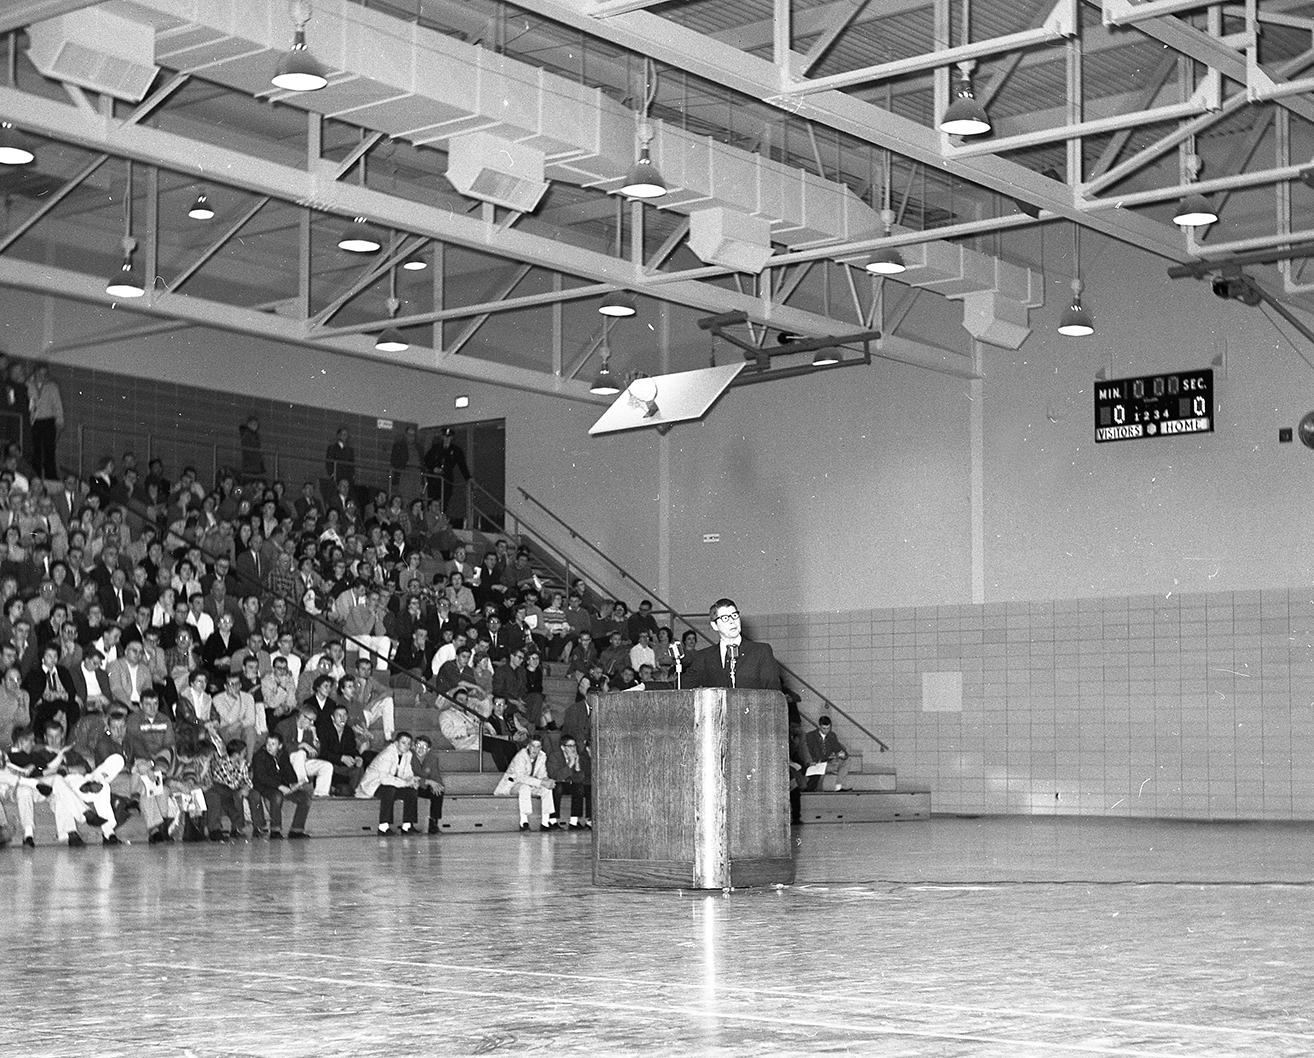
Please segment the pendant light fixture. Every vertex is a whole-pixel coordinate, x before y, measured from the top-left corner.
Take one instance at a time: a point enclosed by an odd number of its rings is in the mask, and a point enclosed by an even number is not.
[[[831,366],[840,363],[840,357],[834,348],[828,348],[817,351],[812,362],[814,367]]]
[[[984,134],[991,130],[991,123],[983,106],[975,99],[972,88],[971,75],[975,67],[975,60],[966,60],[957,64],[960,76],[957,94],[946,110],[939,123],[940,130],[946,134],[960,136],[972,136]],[[963,0],[963,44],[970,43],[970,0]]]
[[[294,40],[291,49],[281,57],[271,83],[282,90],[296,92],[308,92],[323,89],[328,83],[326,70],[309,51],[306,40],[305,27],[312,14],[311,5],[303,0],[295,0],[289,5],[291,17],[295,24]]]
[[[411,271],[424,271],[428,266],[428,261],[422,256],[417,254],[407,258],[403,263],[401,267],[406,270]]]
[[[365,217],[357,216],[348,228],[343,232],[337,244],[338,248],[348,252],[364,254],[378,252],[382,246],[382,240],[376,230],[370,225]]]
[[[876,251],[865,266],[866,270],[874,274],[884,276],[897,275],[906,271],[906,262],[900,251],[894,247],[884,247]],[[890,153],[888,150],[884,151],[882,205],[881,217],[886,238],[890,237],[894,220],[894,214],[891,208],[891,162]]]
[[[375,342],[374,349],[385,352],[402,352],[409,348],[409,344],[396,326],[390,325],[379,334]],[[386,303],[390,320],[394,319],[400,306],[396,291],[396,268],[391,268],[390,273],[390,292]]]
[[[636,298],[633,293],[625,291],[615,291],[605,296],[599,306],[598,311],[602,315],[614,318],[625,318],[634,316],[636,312]]]
[[[9,122],[0,122],[0,164],[11,166],[18,166],[31,164],[35,159],[35,155],[24,135]]]
[[[645,80],[643,103],[638,130],[639,152],[637,160],[628,173],[625,182],[619,189],[620,193],[632,198],[653,199],[664,196],[668,189],[657,168],[651,161],[650,146],[654,136],[649,120],[649,109],[656,92],[655,79],[651,58],[644,57]]]
[[[215,211],[209,202],[207,192],[203,189],[198,194],[195,201],[189,210],[187,215],[191,219],[201,221],[213,219],[215,215]]]
[[[604,322],[604,327],[601,347],[602,363],[590,387],[590,393],[601,395],[614,395],[621,392],[621,388],[617,383],[610,370],[609,362],[610,358],[610,351],[607,334],[612,321],[609,319]]]
[[[1198,192],[1186,195],[1180,201],[1173,218],[1173,223],[1186,227],[1194,227],[1205,226],[1217,222],[1219,216],[1204,196]],[[1186,183],[1196,183],[1202,165],[1201,160],[1194,152],[1192,143],[1192,149],[1185,162]]]
[[[124,234],[121,241],[122,251],[122,262],[119,270],[111,276],[106,286],[106,293],[112,297],[124,299],[141,298],[145,293],[145,284],[141,269],[134,264],[134,254],[138,244],[132,234],[133,162],[128,160],[124,199]]]
[[[1081,297],[1083,286],[1081,278],[1080,251],[1080,225],[1073,223],[1073,278],[1071,283],[1072,301],[1062,314],[1058,328],[1058,334],[1071,337],[1084,337],[1094,333],[1093,319],[1087,309],[1083,306]]]

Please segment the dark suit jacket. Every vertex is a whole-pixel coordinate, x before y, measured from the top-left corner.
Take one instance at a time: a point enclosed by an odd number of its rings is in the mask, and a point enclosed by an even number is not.
[[[736,667],[736,687],[743,689],[761,689],[782,690],[779,668],[769,645],[743,639]],[[682,681],[683,687],[731,687],[729,673],[722,665],[720,643],[694,653],[685,666]]]

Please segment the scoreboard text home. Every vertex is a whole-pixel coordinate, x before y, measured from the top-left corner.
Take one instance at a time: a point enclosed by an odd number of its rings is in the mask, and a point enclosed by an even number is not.
[[[1095,443],[1213,432],[1212,368],[1193,371],[1095,382]]]

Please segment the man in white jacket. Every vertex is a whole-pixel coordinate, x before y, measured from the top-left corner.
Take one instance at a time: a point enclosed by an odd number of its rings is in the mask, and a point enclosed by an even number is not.
[[[512,792],[518,796],[520,816],[520,831],[530,831],[529,820],[532,810],[532,798],[537,797],[540,803],[540,830],[545,833],[551,830],[555,821],[552,790],[555,784],[547,773],[547,756],[543,751],[541,738],[531,738],[528,744],[514,756],[495,792],[498,796],[509,796]]]
[[[400,797],[403,804],[403,820],[400,831],[403,835],[414,833],[418,816],[418,781],[412,770],[412,753],[413,739],[409,732],[399,730],[392,740],[373,758],[359,784],[355,797],[368,798],[377,795],[380,802],[378,832],[382,836],[393,833],[394,802]]]

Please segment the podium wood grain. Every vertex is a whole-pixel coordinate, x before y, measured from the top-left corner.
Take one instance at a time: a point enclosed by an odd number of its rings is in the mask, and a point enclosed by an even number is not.
[[[787,712],[783,696],[773,691],[706,688],[686,691],[628,692],[601,696],[593,715],[594,821],[594,880],[603,885],[713,889],[789,883],[793,877],[788,810]]]

